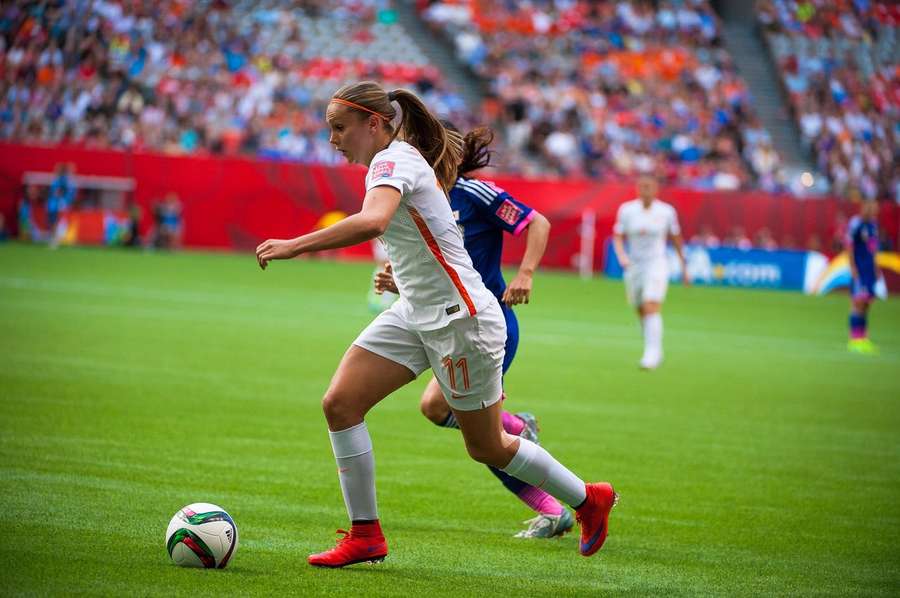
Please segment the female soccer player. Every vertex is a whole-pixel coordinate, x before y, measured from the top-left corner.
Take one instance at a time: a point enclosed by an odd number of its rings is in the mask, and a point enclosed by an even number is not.
[[[863,201],[859,214],[849,221],[846,241],[852,280],[851,285],[851,312],[849,318],[849,332],[848,351],[865,354],[878,354],[878,348],[868,339],[867,327],[867,319],[869,308],[875,297],[875,285],[878,278],[876,259],[878,248],[878,236],[877,221],[878,205],[876,201]]]
[[[431,367],[460,427],[468,452],[473,458],[540,488],[575,508],[582,530],[580,552],[587,557],[597,551],[606,539],[608,517],[616,496],[610,483],[586,484],[537,444],[503,432],[500,414],[502,365],[506,332],[501,308],[471,264],[445,194],[453,187],[462,154],[461,137],[445,129],[414,94],[401,89],[388,93],[372,81],[343,86],[334,95],[325,113],[332,143],[349,161],[367,165],[366,194],[360,211],[326,228],[288,240],[269,239],[257,247],[256,258],[264,270],[271,260],[292,258],[303,253],[348,246],[383,236],[401,299],[380,315],[357,338],[341,360],[322,401],[351,528],[333,549],[308,557],[313,566],[342,567],[353,563],[383,560],[389,550],[379,523],[376,503],[372,443],[363,417],[375,404]],[[398,113],[391,102],[397,102],[403,113],[397,128],[392,123]]]
[[[658,186],[655,176],[646,172],[640,176],[637,183],[638,198],[624,203],[618,210],[614,231],[614,247],[617,258],[623,269],[627,296],[630,304],[635,307],[641,320],[644,342],[644,352],[639,364],[642,369],[651,370],[659,366],[663,358],[662,344],[663,330],[661,308],[666,294],[668,282],[668,266],[666,252],[667,239],[671,238],[681,264],[684,285],[689,283],[683,250],[683,244],[676,211],[672,206],[657,199]],[[623,240],[627,237],[628,246],[627,254]]]
[[[454,218],[464,238],[465,248],[485,284],[498,300],[505,319],[507,334],[502,372],[506,374],[515,356],[519,341],[518,322],[511,306],[529,302],[533,275],[545,250],[551,225],[545,217],[492,183],[479,180],[469,175],[490,165],[491,152],[488,148],[493,139],[493,132],[487,128],[478,128],[464,136],[464,154],[457,172],[457,180],[450,192],[450,202]],[[548,538],[563,535],[574,526],[574,518],[557,500],[542,490],[526,484],[494,467],[489,466],[490,471],[517,497],[536,513],[535,517],[525,522],[529,526],[514,536],[522,538]],[[436,425],[449,428],[458,428],[458,423],[442,393],[436,378],[432,378],[422,396],[420,406],[423,414]],[[526,232],[526,250],[516,276],[508,286],[502,276],[501,263],[504,231],[516,235]],[[513,414],[503,409],[501,416],[503,427],[507,433],[537,442],[537,426],[535,418],[529,413]],[[397,293],[389,264],[375,278],[375,293]],[[449,130],[459,131],[452,123],[441,121]]]

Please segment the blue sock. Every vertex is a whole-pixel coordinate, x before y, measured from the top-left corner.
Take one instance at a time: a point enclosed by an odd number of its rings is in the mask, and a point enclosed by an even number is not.
[[[496,468],[488,465],[488,469],[498,478],[509,491],[518,496],[520,491],[528,485],[524,482],[515,478],[508,474]],[[443,428],[454,428],[459,429],[459,424],[451,411],[445,420],[437,425]]]
[[[851,339],[863,339],[867,337],[867,319],[864,315],[856,314],[851,314],[849,318],[850,336]]]
[[[498,469],[488,465],[488,468],[502,483],[509,491],[518,496],[519,492],[524,488],[530,485],[518,479],[513,477]]]
[[[528,484],[517,479],[494,467],[488,466],[488,468],[502,483],[509,491],[518,496],[519,492],[524,488],[528,486]],[[459,429],[459,425],[454,415],[451,411],[447,418],[438,426],[448,428],[454,428]]]

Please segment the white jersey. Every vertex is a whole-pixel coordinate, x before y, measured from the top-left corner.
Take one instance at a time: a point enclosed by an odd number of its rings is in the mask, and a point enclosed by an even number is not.
[[[406,142],[396,141],[373,157],[366,179],[366,190],[385,185],[398,189],[401,194],[401,202],[382,238],[392,266],[394,278],[400,294],[397,308],[413,330],[434,330],[445,327],[453,320],[472,316],[495,300],[473,265],[453,216],[448,198],[439,184],[432,168],[417,150]]]
[[[666,254],[667,236],[681,234],[676,211],[670,204],[654,199],[649,208],[645,209],[640,199],[634,199],[621,205],[618,211],[614,230],[616,234],[624,235],[627,241],[627,253],[632,266],[641,269],[667,263]]]

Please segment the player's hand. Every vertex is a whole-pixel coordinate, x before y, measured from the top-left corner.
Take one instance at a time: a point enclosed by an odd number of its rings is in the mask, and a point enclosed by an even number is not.
[[[281,259],[289,259],[295,257],[297,253],[294,248],[292,240],[269,239],[260,244],[256,250],[256,257],[260,267],[264,270],[270,260]]]
[[[386,291],[396,294],[399,294],[395,281],[392,275],[392,267],[390,263],[386,261],[383,271],[376,273],[374,280],[374,287],[376,294],[382,294]]]
[[[532,289],[532,277],[530,274],[519,272],[507,287],[501,299],[502,302],[509,306],[517,305],[522,303],[529,304],[530,296]]]
[[[622,256],[624,257],[619,258],[619,262],[621,267],[623,271],[627,270],[630,266],[630,260],[626,257]]]

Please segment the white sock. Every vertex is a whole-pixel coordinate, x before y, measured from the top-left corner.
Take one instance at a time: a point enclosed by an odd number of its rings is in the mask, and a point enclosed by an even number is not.
[[[644,357],[658,362],[662,357],[662,339],[663,335],[662,318],[660,313],[655,313],[643,317],[644,341]]]
[[[328,431],[338,467],[340,484],[346,507],[351,521],[378,519],[375,486],[374,459],[371,439],[365,421],[350,428],[335,432]]]
[[[647,330],[645,322],[646,317],[642,315],[639,321],[641,329],[642,338],[644,342],[644,352],[642,356],[642,363],[647,357]]]
[[[532,442],[520,437],[518,451],[510,462],[503,470],[507,474],[545,491],[554,497],[573,507],[579,506],[586,498],[585,483],[573,473],[557,461],[542,447]]]

